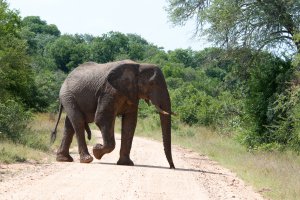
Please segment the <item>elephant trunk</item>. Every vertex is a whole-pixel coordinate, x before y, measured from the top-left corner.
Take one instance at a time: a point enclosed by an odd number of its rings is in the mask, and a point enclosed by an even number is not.
[[[172,157],[171,146],[171,117],[170,113],[172,113],[171,110],[171,106],[169,94],[166,88],[165,90],[160,92],[155,95],[152,96],[151,101],[157,108],[158,106],[158,110],[165,111],[163,112],[159,112],[160,116],[161,125],[164,149],[165,154],[171,169],[172,168],[175,169],[175,168]]]
[[[161,113],[160,112],[160,116],[162,131],[163,140],[164,150],[165,154],[171,169],[172,168],[175,169],[175,168],[172,157],[171,146],[171,115],[165,115]]]

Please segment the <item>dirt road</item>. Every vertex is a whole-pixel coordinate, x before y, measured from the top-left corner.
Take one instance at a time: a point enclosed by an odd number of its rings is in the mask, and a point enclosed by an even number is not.
[[[168,164],[164,154],[162,144],[158,142],[135,137],[132,150],[131,156],[136,166],[119,166],[115,164],[118,159],[118,155],[120,142],[120,136],[117,136],[117,148],[110,154],[106,155],[100,160],[95,160],[89,164],[80,164],[78,161],[77,150],[72,152],[75,162],[71,163],[27,164],[0,165],[0,176],[2,176],[0,184],[0,200],[9,199],[51,199],[55,200],[62,199],[86,199],[90,200],[95,199],[124,199],[128,200],[141,199],[163,199],[167,200],[184,199],[192,200],[219,199],[247,199],[251,200],[258,199],[263,199],[260,195],[254,192],[251,187],[247,186],[238,178],[228,170],[209,160],[206,156],[197,154],[188,150],[176,147],[173,147],[173,157],[176,170],[172,170],[168,169]]]

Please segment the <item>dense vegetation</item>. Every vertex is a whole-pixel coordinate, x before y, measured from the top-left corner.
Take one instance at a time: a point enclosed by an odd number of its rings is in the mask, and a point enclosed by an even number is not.
[[[286,57],[274,53],[274,48],[269,52],[260,45],[266,43],[265,37],[261,37],[261,44],[253,43],[248,39],[249,45],[238,45],[242,40],[236,41],[228,40],[225,46],[213,47],[198,51],[194,51],[190,49],[178,49],[167,52],[162,48],[150,43],[137,34],[125,34],[118,32],[110,32],[100,36],[62,34],[55,25],[49,24],[37,16],[29,16],[22,19],[16,11],[9,9],[7,4],[4,0],[0,0],[0,131],[0,138],[30,145],[26,139],[28,122],[34,112],[55,112],[58,107],[58,94],[61,83],[69,72],[84,61],[92,61],[101,63],[123,59],[130,59],[140,62],[154,63],[161,67],[168,84],[172,100],[172,108],[179,116],[173,120],[178,120],[190,126],[196,125],[212,127],[224,135],[235,137],[249,148],[278,149],[292,149],[300,152],[300,112],[298,74],[296,57]],[[219,42],[228,34],[238,36],[234,30],[244,35],[249,33],[236,30],[242,26],[237,25],[232,28],[228,27],[215,30],[232,30],[215,35],[214,39]],[[156,117],[154,109],[141,102],[140,117],[144,118],[152,116]],[[288,42],[298,48],[297,35],[295,31],[298,27],[294,27],[293,34]],[[210,15],[201,15],[201,19],[205,19],[212,24],[219,20]],[[216,5],[211,8],[216,13],[221,6]],[[234,7],[230,7],[237,14],[244,16]],[[251,7],[250,13],[257,12],[255,7]],[[257,33],[254,26],[251,33]],[[266,24],[270,18],[266,15]],[[174,14],[183,12],[175,10]],[[292,16],[299,21],[300,17]]]

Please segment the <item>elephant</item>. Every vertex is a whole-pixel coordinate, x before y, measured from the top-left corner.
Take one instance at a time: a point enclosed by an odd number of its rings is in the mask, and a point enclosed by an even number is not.
[[[96,144],[93,148],[94,158],[101,159],[104,154],[112,152],[115,147],[114,124],[117,116],[121,116],[121,142],[120,155],[117,165],[135,165],[130,158],[130,153],[134,134],[137,123],[138,109],[139,100],[144,99],[148,104],[153,103],[159,112],[163,139],[164,152],[170,167],[175,169],[172,157],[171,148],[171,113],[171,103],[165,79],[162,72],[158,66],[151,64],[140,64],[130,60],[123,60],[104,64],[100,64],[93,62],[88,62],[80,65],[73,70],[66,78],[61,87],[59,95],[60,104],[59,115],[54,129],[51,135],[52,141],[56,139],[57,126],[61,117],[62,109],[66,112],[63,137],[56,154],[56,160],[60,162],[72,162],[73,160],[69,153],[70,146],[74,133],[77,139],[80,158],[80,163],[89,163],[93,161],[93,157],[89,153],[86,142],[84,132],[86,130],[90,139],[91,132],[87,123],[94,122],[100,130],[103,138],[103,144]]]

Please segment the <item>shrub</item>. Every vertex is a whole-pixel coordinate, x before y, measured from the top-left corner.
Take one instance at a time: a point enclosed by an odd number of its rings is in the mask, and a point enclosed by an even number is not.
[[[32,116],[30,112],[29,111],[25,111],[22,105],[13,100],[9,100],[4,103],[0,103],[0,137],[10,139],[15,142],[19,142],[21,137],[23,136],[27,129],[27,125]]]

